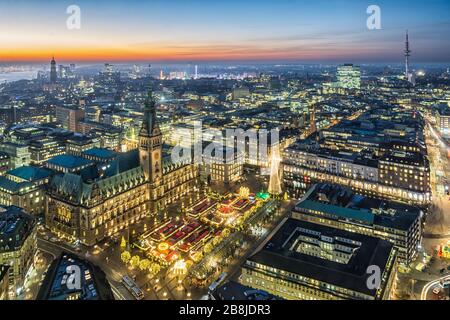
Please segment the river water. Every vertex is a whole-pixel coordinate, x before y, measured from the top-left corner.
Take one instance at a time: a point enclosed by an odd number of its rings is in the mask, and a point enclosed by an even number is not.
[[[37,75],[37,71],[20,71],[20,72],[0,73],[0,83],[7,82],[11,82],[21,80],[28,80],[35,79]]]

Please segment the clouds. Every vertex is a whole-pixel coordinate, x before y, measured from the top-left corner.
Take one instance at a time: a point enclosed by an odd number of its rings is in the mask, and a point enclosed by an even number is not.
[[[248,60],[368,61],[399,61],[402,56],[405,29],[410,30],[413,61],[447,61],[450,56],[450,21],[446,13],[450,7],[449,1],[436,0],[429,3],[411,0],[377,1],[381,8],[382,30],[369,31],[366,27],[366,9],[370,2],[365,0],[288,0],[274,1],[265,0],[227,1],[223,0],[159,1],[120,0],[108,1],[78,1],[82,14],[81,31],[71,32],[65,28],[66,7],[70,2],[37,0],[32,3],[28,1],[8,1],[0,3],[0,27],[9,32],[0,33],[0,58],[8,60],[46,60],[53,52],[63,60]]]

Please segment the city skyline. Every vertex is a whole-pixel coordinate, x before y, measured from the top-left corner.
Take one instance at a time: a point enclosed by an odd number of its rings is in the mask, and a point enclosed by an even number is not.
[[[362,0],[109,0],[0,0],[0,125],[0,300],[130,300],[165,301],[175,306],[162,309],[164,316],[221,318],[274,317],[285,308],[284,300],[303,300],[316,307],[314,301],[450,300],[450,37],[450,1]]]
[[[192,1],[188,3],[179,1],[163,2],[122,1],[116,0],[109,3],[80,1],[76,3],[81,9],[80,30],[69,30],[66,26],[68,1],[39,1],[31,4],[26,1],[4,1],[0,3],[3,27],[11,31],[1,34],[0,59],[6,62],[45,62],[54,54],[58,61],[93,62],[109,61],[116,62],[160,61],[165,62],[255,61],[300,62],[364,62],[385,63],[403,61],[403,43],[405,31],[409,30],[412,54],[412,63],[447,62],[450,55],[450,40],[444,36],[450,32],[450,22],[445,13],[450,9],[450,4],[445,1],[434,1],[431,7],[416,1],[380,1],[376,4],[381,8],[381,30],[369,30],[365,24],[369,15],[366,11],[371,2],[365,1],[355,1],[351,4],[347,1],[278,1],[275,10],[272,1],[218,2]]]

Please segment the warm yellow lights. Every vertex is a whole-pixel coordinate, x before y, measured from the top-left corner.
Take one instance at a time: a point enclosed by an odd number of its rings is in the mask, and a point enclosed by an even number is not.
[[[158,250],[161,251],[165,251],[169,249],[169,244],[165,242],[163,242],[158,245]]]

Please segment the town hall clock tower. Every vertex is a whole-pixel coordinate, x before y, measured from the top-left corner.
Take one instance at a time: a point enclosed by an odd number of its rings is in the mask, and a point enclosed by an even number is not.
[[[156,206],[156,202],[159,201],[163,194],[162,185],[162,135],[156,119],[156,111],[155,102],[152,96],[151,90],[149,90],[145,103],[144,110],[144,116],[141,129],[139,133],[139,152],[140,164],[144,171],[145,177],[149,184],[150,200],[150,207],[153,211]]]

